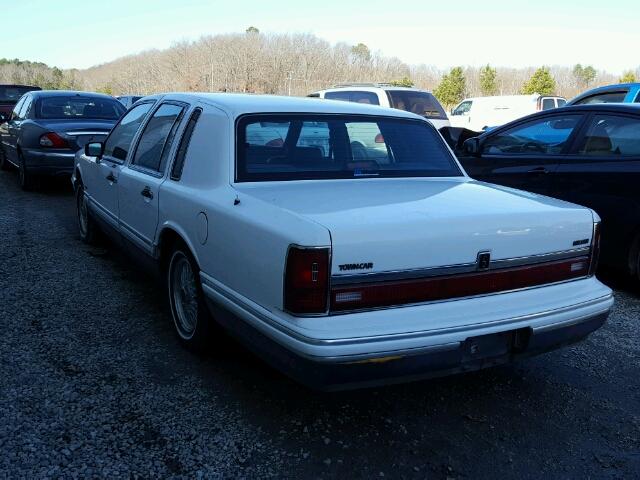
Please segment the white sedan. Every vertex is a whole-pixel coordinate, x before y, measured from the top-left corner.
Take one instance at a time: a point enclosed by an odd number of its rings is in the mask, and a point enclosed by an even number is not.
[[[345,102],[229,94],[170,94],[146,97],[129,110],[103,143],[93,143],[77,154],[74,176],[80,237],[91,243],[99,230],[111,236],[138,259],[155,266],[163,274],[177,336],[190,348],[213,346],[218,325],[224,327],[270,363],[304,383],[326,390],[414,379],[477,369],[547,351],[582,339],[605,323],[613,302],[612,292],[593,276],[598,257],[599,219],[590,209],[530,193],[477,182],[468,177],[433,126],[423,118],[403,111]],[[352,132],[373,136],[353,149]]]

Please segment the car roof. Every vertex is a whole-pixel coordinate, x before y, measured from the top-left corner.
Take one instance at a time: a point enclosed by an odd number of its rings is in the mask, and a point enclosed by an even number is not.
[[[388,85],[381,85],[351,84],[353,85],[346,84],[342,85],[338,85],[325,89],[320,90],[313,93],[342,91],[346,90],[353,91],[406,91],[413,92],[432,93],[430,91],[412,87],[407,87]]]
[[[80,91],[64,90],[40,90],[36,91],[28,92],[37,98],[47,97],[66,96],[64,97],[73,96],[92,97],[107,98],[115,100],[112,96],[105,94],[93,92]]]
[[[16,84],[0,84],[0,87],[12,87],[29,88],[34,89],[38,91],[42,89],[41,88],[37,86],[32,85]]]
[[[579,100],[596,94],[628,89],[640,88],[640,83],[637,82],[633,83],[628,83],[614,84],[597,87],[586,91],[582,93],[571,99],[569,103],[572,103]]]
[[[215,93],[170,93],[166,94],[146,96],[144,100],[161,98],[165,100],[180,100],[189,102],[200,101],[217,107],[224,111],[231,116],[235,117],[251,113],[318,113],[390,116],[425,120],[423,117],[404,111],[377,106],[348,102],[305,97],[297,97],[249,94]]]

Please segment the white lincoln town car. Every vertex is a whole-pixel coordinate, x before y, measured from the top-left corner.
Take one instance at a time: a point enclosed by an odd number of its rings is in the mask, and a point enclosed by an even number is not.
[[[190,348],[204,348],[213,342],[220,325],[274,366],[307,385],[323,389],[337,389],[403,381],[478,369],[547,351],[581,340],[604,324],[613,303],[612,291],[594,277],[598,254],[599,218],[592,210],[547,197],[474,181],[468,177],[433,126],[424,118],[402,111],[345,102],[266,96],[222,94],[171,94],[146,97],[130,108],[103,143],[90,143],[77,155],[74,176],[80,237],[90,243],[101,231],[162,273],[178,338]]]

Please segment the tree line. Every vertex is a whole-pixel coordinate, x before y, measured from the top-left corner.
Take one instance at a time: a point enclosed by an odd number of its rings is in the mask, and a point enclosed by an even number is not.
[[[569,98],[586,89],[597,85],[633,81],[640,76],[640,70],[626,72],[622,79],[589,65],[561,66],[516,69],[486,65],[480,68],[459,66],[443,71],[429,64],[409,65],[395,57],[384,56],[362,43],[355,45],[340,43],[334,45],[312,34],[266,34],[251,26],[243,33],[204,36],[194,41],[181,41],[164,50],[148,50],[84,70],[63,70],[36,62],[0,59],[0,83],[16,83],[36,85],[48,89],[75,89],[104,92],[115,95],[130,94],[147,94],[169,91],[217,91],[262,93],[301,96],[336,84],[350,82],[387,82],[395,85],[414,86],[432,91],[446,107],[451,107],[467,96],[504,95],[534,93],[562,95]]]

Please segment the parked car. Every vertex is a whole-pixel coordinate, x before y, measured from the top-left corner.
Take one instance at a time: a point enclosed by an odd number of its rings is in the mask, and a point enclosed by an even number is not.
[[[551,96],[532,95],[493,96],[469,98],[465,99],[452,109],[449,117],[452,127],[458,127],[476,131],[482,131],[490,127],[497,127],[521,117],[540,111],[544,111],[564,106],[566,101],[563,97]]]
[[[570,100],[567,105],[578,105],[608,103],[640,103],[640,83],[628,83],[624,84],[617,84],[595,88],[587,91]]]
[[[128,95],[124,96],[121,96],[115,97],[128,109],[136,102],[142,98],[143,98],[143,96],[133,95]]]
[[[638,188],[640,181],[640,105],[601,104],[568,107],[527,117],[465,142],[466,153],[462,152],[459,157],[468,174],[478,180],[504,185],[554,197],[590,207],[596,211],[602,219],[602,263],[622,269],[640,278],[640,196]]]
[[[349,83],[338,85],[332,88],[312,93],[309,97],[351,102],[365,104],[378,105],[410,112],[417,114],[426,118],[438,129],[450,125],[446,112],[436,98],[429,92],[414,88],[398,87],[383,83]]]
[[[172,94],[147,97],[128,111],[103,143],[91,142],[77,154],[74,175],[80,237],[90,243],[100,229],[133,254],[163,272],[176,335],[190,348],[209,346],[217,322],[275,366],[304,383],[324,389],[343,388],[472,370],[543,352],[579,340],[602,325],[612,305],[612,292],[592,275],[597,261],[599,217],[589,209],[542,196],[476,182],[467,176],[434,127],[422,117],[405,112],[352,103],[278,97],[223,94]],[[385,139],[387,158],[365,159],[351,149],[350,127],[365,126]],[[309,128],[330,147],[298,143]],[[271,143],[270,136],[286,132],[283,143]]]
[[[8,122],[0,125],[0,168],[7,169],[12,165],[19,169],[18,179],[22,188],[28,190],[36,187],[40,176],[71,175],[73,169],[75,152],[89,142],[103,140],[118,119],[125,111],[123,105],[112,97],[102,94],[71,91],[33,91],[24,95],[15,106]]]
[[[41,87],[21,85],[0,84],[0,123],[7,121],[9,118],[13,109],[22,95],[30,91],[41,90]]]

